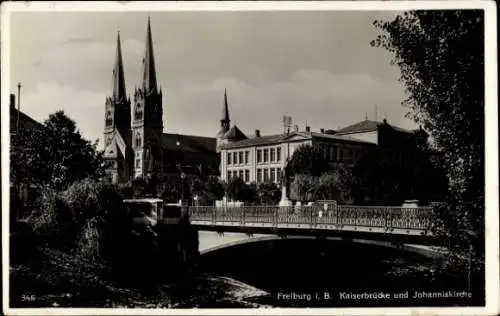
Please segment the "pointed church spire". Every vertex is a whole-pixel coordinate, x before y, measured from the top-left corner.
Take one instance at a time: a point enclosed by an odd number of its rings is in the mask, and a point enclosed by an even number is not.
[[[227,93],[226,89],[225,87],[224,98],[224,104],[221,117],[221,122],[225,122],[229,123],[230,119],[229,118],[229,112],[228,108]]]
[[[148,20],[145,50],[143,61],[143,80],[142,85],[146,93],[157,93],[157,85],[155,67],[152,38],[150,17],[148,15]]]
[[[123,62],[121,48],[120,32],[118,30],[117,37],[116,56],[115,63],[113,71],[113,87],[112,96],[115,101],[119,101],[126,100],[126,96],[125,79],[123,68]]]

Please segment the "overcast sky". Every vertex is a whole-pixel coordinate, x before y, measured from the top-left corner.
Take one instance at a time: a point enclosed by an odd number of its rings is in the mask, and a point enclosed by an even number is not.
[[[372,120],[377,106],[380,121],[387,112],[389,122],[402,127],[415,128],[414,123],[403,117],[407,110],[400,105],[405,91],[398,81],[399,68],[389,65],[391,55],[383,49],[371,47],[369,42],[377,36],[377,30],[371,25],[375,19],[393,19],[395,12],[322,12],[160,12],[150,13],[158,80],[163,89],[164,131],[214,137],[219,128],[224,89],[227,88],[231,122],[250,135],[258,128],[262,134],[281,132],[282,115],[290,115],[302,130],[306,123],[314,130],[344,126],[363,120],[366,112]],[[11,90],[16,91],[17,82],[22,82],[21,105],[24,112],[41,122],[57,109],[63,109],[77,124],[84,137],[94,140],[103,136],[105,97],[111,93],[111,81],[117,30],[121,33],[127,92],[130,96],[139,81],[141,60],[143,55],[148,13],[76,13],[14,12],[11,21]]]

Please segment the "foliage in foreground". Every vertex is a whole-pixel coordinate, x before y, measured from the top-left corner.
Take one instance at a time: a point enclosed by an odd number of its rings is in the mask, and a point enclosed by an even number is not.
[[[382,47],[394,55],[393,63],[401,69],[400,81],[404,84],[408,97],[402,104],[410,109],[408,115],[430,132],[437,148],[444,153],[443,162],[449,181],[449,193],[446,205],[436,208],[436,223],[443,222],[444,230],[435,225],[435,233],[449,237],[450,266],[463,266],[472,267],[472,274],[484,274],[485,225],[484,220],[485,205],[484,200],[484,108],[485,104],[484,85],[484,10],[428,10],[407,12],[391,21],[375,21],[374,25],[383,32],[371,45]]]
[[[10,173],[12,182],[33,185],[42,188],[49,187],[56,190],[66,189],[71,183],[87,178],[99,179],[104,173],[102,153],[96,149],[98,142],[92,143],[84,139],[78,130],[74,121],[65,115],[63,111],[57,111],[48,118],[40,128],[34,129],[24,129],[12,137],[11,150],[11,166]]]

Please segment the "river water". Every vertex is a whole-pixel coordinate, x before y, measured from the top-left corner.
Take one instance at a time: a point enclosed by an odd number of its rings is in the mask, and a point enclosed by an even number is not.
[[[460,291],[468,291],[465,284],[449,284],[431,279],[430,272],[439,263],[439,259],[401,250],[367,244],[335,240],[295,239],[258,241],[217,250],[202,255],[199,267],[201,274],[208,278],[220,280],[225,280],[225,290],[231,299],[224,299],[220,302],[198,302],[196,307],[237,307],[239,301],[242,308],[252,304],[258,306],[287,307],[354,307],[470,305],[472,300],[448,296],[464,295]],[[211,232],[199,232],[200,246],[205,248],[207,244],[217,243],[218,236]],[[441,297],[428,297],[430,292]],[[222,237],[237,240],[236,236],[229,236]]]

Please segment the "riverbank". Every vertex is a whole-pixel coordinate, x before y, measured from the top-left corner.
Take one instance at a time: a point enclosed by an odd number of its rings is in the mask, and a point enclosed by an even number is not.
[[[134,289],[120,286],[102,276],[108,273],[104,268],[86,262],[57,250],[46,248],[41,248],[31,253],[29,261],[14,263],[10,269],[10,308],[50,307],[95,308],[186,308],[259,307],[265,306],[266,304],[246,300],[247,298],[267,295],[267,293],[250,286],[227,277],[215,277],[208,274],[200,274],[194,273],[186,274],[182,280],[150,289]]]

